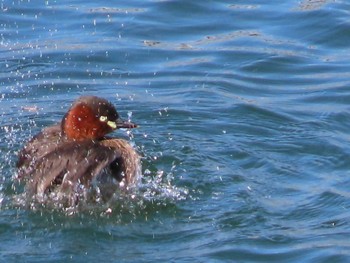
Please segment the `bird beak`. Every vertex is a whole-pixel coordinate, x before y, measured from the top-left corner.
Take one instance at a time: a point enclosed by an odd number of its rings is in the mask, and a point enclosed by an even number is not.
[[[116,122],[112,122],[117,126],[115,126],[117,129],[124,128],[126,129],[137,128],[137,125],[131,122],[125,121],[121,119],[117,119],[117,121]],[[108,124],[108,121],[107,123],[108,125],[113,128],[112,126]]]

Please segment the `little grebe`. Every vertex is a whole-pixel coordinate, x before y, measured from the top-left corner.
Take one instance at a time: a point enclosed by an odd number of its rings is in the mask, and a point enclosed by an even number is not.
[[[26,190],[29,195],[41,197],[52,190],[57,189],[59,193],[66,194],[68,198],[72,198],[81,186],[88,188],[93,180],[103,173],[108,173],[119,182],[124,181],[126,185],[135,184],[139,176],[140,164],[140,156],[126,140],[106,137],[107,134],[118,128],[137,128],[135,124],[121,120],[114,106],[105,99],[94,96],[82,96],[74,102],[59,124],[45,128],[28,142],[20,152],[17,164],[18,170],[18,179],[26,181]]]

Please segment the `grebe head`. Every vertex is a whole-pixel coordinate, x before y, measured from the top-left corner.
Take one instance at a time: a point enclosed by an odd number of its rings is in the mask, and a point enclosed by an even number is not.
[[[137,128],[135,124],[121,120],[114,106],[105,99],[94,96],[82,96],[76,100],[62,120],[62,129],[63,131],[69,139],[81,140],[88,139],[99,139],[116,129],[121,128]]]

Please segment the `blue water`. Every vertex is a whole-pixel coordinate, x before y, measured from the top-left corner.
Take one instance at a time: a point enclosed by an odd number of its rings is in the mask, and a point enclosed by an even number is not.
[[[350,89],[350,17],[348,1],[317,0],[259,1],[94,1],[2,1],[0,7],[0,262],[212,262],[348,262],[350,258],[350,159]],[[97,205],[86,203],[80,210],[66,211],[50,205],[30,208],[22,204],[21,193],[24,187],[14,182],[16,154],[26,141],[44,127],[60,120],[72,101],[82,94],[92,94],[110,99],[124,118],[130,117],[141,126],[128,135],[124,130],[114,134],[131,140],[143,157],[143,178],[141,187],[132,195],[121,195],[115,200]]]

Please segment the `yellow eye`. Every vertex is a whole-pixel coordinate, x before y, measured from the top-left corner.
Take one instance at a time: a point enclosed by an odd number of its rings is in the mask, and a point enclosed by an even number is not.
[[[105,116],[100,116],[99,120],[102,122],[105,122],[109,119]]]

